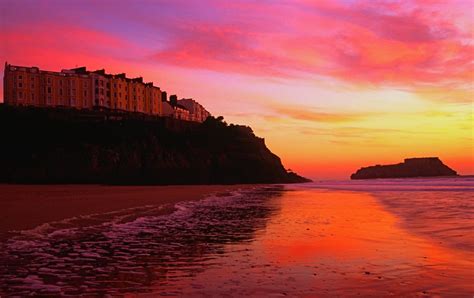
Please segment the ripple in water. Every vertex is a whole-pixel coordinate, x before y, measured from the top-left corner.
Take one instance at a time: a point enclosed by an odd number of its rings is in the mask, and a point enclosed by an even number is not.
[[[120,212],[71,219],[55,223],[45,224],[32,230],[15,232],[0,244],[0,293],[7,295],[35,295],[42,294],[65,295],[115,295],[129,292],[140,293],[148,292],[152,284],[168,283],[180,278],[194,275],[212,265],[215,258],[224,252],[224,244],[250,241],[255,232],[265,227],[267,219],[276,211],[276,206],[267,203],[279,195],[282,189],[277,187],[258,190],[235,192],[225,196],[211,197],[201,201],[175,204],[176,211],[168,215],[154,215],[160,209],[152,206],[127,210]],[[104,222],[104,216],[111,218]],[[88,225],[80,225],[86,220]]]

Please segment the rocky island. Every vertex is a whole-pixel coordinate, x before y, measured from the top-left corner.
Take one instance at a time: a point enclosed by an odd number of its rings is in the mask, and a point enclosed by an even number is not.
[[[2,127],[2,146],[0,146],[0,183],[22,183],[47,184],[60,183],[127,184],[157,185],[164,184],[233,184],[256,183],[288,183],[307,182],[308,180],[284,168],[278,156],[274,154],[267,148],[263,139],[255,136],[251,128],[246,126],[227,124],[222,117],[210,117],[202,123],[187,121],[165,117],[158,117],[137,113],[122,113],[111,111],[78,110],[67,108],[47,108],[0,105],[0,127]]]
[[[401,178],[424,177],[447,176],[457,176],[456,172],[447,166],[437,157],[428,157],[424,158],[406,158],[403,163],[388,165],[379,165],[360,168],[356,173],[351,175],[351,179],[366,179],[389,178]]]

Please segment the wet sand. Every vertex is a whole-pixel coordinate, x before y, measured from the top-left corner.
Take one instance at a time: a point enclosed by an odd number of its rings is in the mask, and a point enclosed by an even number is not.
[[[228,245],[221,262],[190,278],[179,278],[172,282],[155,284],[154,292],[188,296],[205,296],[266,297],[270,296],[323,297],[381,297],[392,296],[415,297],[443,296],[458,297],[471,297],[474,292],[474,261],[472,252],[454,249],[401,228],[400,219],[385,210],[376,198],[367,193],[329,190],[304,190],[298,189],[284,194],[281,199],[273,202],[280,211],[269,219],[265,229],[258,232],[254,242]]]
[[[472,193],[472,189],[440,192],[436,190],[410,191],[400,190],[395,197],[391,186],[390,195],[406,203],[392,207],[370,192],[334,189],[320,189],[305,185],[284,186],[263,186],[237,189],[217,188],[221,195],[208,197],[200,201],[194,200],[174,203],[175,212],[163,214],[162,209],[146,205],[151,202],[145,200],[142,205],[122,205],[135,208],[104,218],[97,224],[83,225],[84,219],[62,222],[27,231],[11,233],[10,238],[0,243],[0,295],[83,295],[87,296],[122,295],[225,297],[351,297],[355,296],[372,297],[398,296],[411,297],[471,297],[474,292],[473,275],[474,262],[471,236],[456,242],[470,221],[451,222],[439,212],[430,219],[427,215],[422,218],[423,225],[406,224],[405,216],[412,217],[413,202],[417,202],[416,209],[421,209],[421,200],[440,201],[438,208],[453,209],[442,197],[458,198],[461,203]],[[439,228],[444,229],[447,225],[460,229],[455,233],[440,233]],[[461,204],[466,216],[472,216],[472,204]],[[107,198],[113,191],[102,195]]]
[[[174,204],[181,201],[198,200],[213,193],[220,193],[253,186],[232,185],[165,186],[114,186],[92,185],[0,185],[0,234],[12,230],[20,230],[31,229],[45,223],[63,220],[69,218],[112,212],[126,209],[160,205],[170,207],[161,209],[160,213],[165,214],[173,211]]]

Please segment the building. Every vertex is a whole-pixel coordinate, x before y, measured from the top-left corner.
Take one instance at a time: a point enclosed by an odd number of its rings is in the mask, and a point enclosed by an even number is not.
[[[59,72],[41,70],[37,67],[16,66],[5,63],[4,78],[4,102],[10,105],[56,107],[67,107],[79,109],[103,109],[130,112],[137,112],[152,115],[172,117],[176,119],[199,122],[205,121],[210,114],[202,105],[192,99],[178,99],[177,95],[170,95],[167,102],[167,93],[150,82],[145,83],[142,77],[128,79],[125,73],[117,74],[107,74],[104,69],[89,71],[84,67],[63,70]]]
[[[200,122],[204,122],[211,114],[200,104],[191,98],[187,99],[179,99],[178,104],[186,108],[189,112],[189,120],[191,121]]]
[[[177,119],[182,120],[191,121],[190,116],[190,112],[183,106],[179,104],[175,104],[177,105],[172,106],[174,110],[173,117]]]
[[[190,112],[184,106],[177,104],[173,105],[171,101],[166,101],[162,103],[163,109],[162,115],[167,117],[171,117],[177,119],[183,120],[190,121]]]
[[[173,117],[174,113],[174,110],[170,103],[171,102],[165,101],[163,102],[162,103],[162,116],[169,117]]]
[[[107,74],[104,69],[93,71],[87,71],[86,67],[67,69],[57,72],[41,70],[37,67],[16,66],[5,63],[4,78],[4,103],[12,105],[58,107],[67,107],[81,109],[87,109],[98,108],[137,112],[158,116],[162,114],[162,96],[160,88],[155,86],[151,83],[144,83],[142,78],[127,78],[124,73],[115,75]]]

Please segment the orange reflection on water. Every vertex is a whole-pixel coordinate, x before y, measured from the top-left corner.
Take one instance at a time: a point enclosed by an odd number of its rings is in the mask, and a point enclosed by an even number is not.
[[[442,278],[444,282],[448,282],[450,287],[474,290],[470,283],[474,277],[472,270],[473,261],[472,253],[456,250],[441,246],[427,238],[422,238],[400,228],[400,220],[386,210],[369,194],[359,192],[312,190],[289,191],[281,202],[281,211],[268,225],[265,234],[260,240],[262,248],[260,252],[269,262],[275,262],[284,267],[316,265],[312,268],[323,268],[337,274],[324,282],[337,284],[344,283],[344,288],[356,287],[350,282],[360,282],[363,275],[376,275],[379,280],[389,278],[406,279],[402,285],[408,289],[407,285],[417,288],[431,288],[430,279]]]
[[[319,296],[379,296],[396,295],[409,296],[463,295],[474,292],[472,269],[472,254],[440,246],[428,238],[423,238],[401,228],[399,219],[384,209],[373,196],[363,192],[300,190],[287,191],[279,198],[268,203],[278,207],[278,212],[270,217],[264,229],[256,233],[252,242],[228,245],[222,256],[190,280],[182,279],[173,284],[172,289],[181,289],[183,294],[192,295],[202,293],[220,295],[253,296]]]

